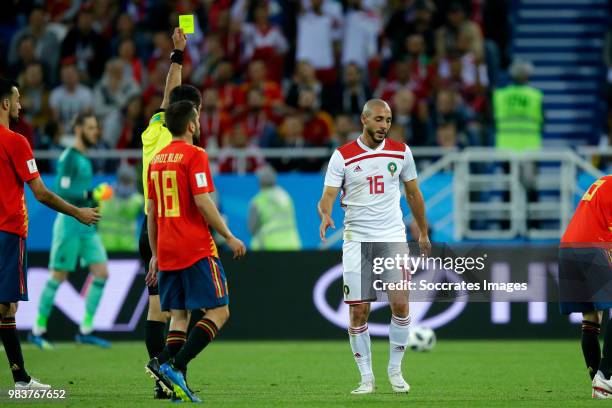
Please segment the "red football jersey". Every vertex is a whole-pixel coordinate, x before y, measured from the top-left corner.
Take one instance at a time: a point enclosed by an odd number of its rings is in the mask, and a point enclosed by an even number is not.
[[[609,244],[607,246],[612,243],[612,175],[608,175],[600,178],[591,185],[583,196],[561,240],[562,244],[581,243],[586,243]]]
[[[0,231],[16,234],[26,239],[28,228],[28,218],[24,192],[24,183],[32,180],[39,176],[32,150],[26,138],[0,125]]]
[[[206,152],[201,148],[182,141],[173,141],[153,158],[149,166],[148,179],[148,198],[154,201],[154,208],[157,224],[157,246],[158,266],[160,271],[169,271],[187,268],[203,258],[210,256],[218,257],[217,249],[205,219],[199,212],[194,199],[195,195],[213,192],[214,188]]]

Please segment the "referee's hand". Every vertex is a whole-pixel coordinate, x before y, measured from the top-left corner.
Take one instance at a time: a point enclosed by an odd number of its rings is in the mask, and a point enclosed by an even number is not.
[[[184,33],[182,28],[176,27],[172,36],[173,44],[175,49],[178,49],[182,51],[185,49],[187,40],[186,36]]]
[[[98,212],[98,208],[78,208],[78,211],[75,217],[78,221],[86,225],[92,225],[97,223],[101,218],[100,214]]]

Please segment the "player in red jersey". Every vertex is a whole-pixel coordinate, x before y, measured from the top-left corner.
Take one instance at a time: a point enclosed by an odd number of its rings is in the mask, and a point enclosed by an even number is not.
[[[246,251],[244,244],[232,234],[226,225],[209,195],[214,189],[206,152],[197,146],[199,135],[199,113],[191,102],[181,101],[170,105],[166,111],[166,126],[173,136],[172,142],[155,155],[149,167],[148,180],[148,233],[153,256],[147,277],[147,284],[158,282],[162,311],[170,311],[171,319],[165,350],[158,357],[150,360],[145,368],[168,393],[174,392],[176,396],[185,401],[200,401],[187,386],[183,374],[188,363],[200,353],[216,336],[229,317],[228,298],[226,279],[209,226],[225,238],[236,259],[242,257]],[[188,310],[201,309],[205,314],[193,327],[186,342],[180,341],[185,338],[188,324]]]
[[[598,336],[602,319],[603,310],[612,308],[612,291],[606,288],[612,280],[612,174],[600,178],[592,184],[583,196],[561,240],[559,259],[560,310],[564,314],[579,312],[583,313],[582,330],[582,350],[592,382],[592,398],[612,399],[612,382],[609,378],[612,374],[612,323],[607,323],[602,360]]]
[[[21,108],[18,89],[12,81],[0,78],[0,192],[0,266],[0,333],[14,381],[16,389],[50,389],[49,385],[41,383],[29,376],[25,370],[23,357],[16,328],[15,316],[18,301],[28,301],[27,284],[27,258],[25,241],[27,236],[28,220],[23,183],[27,183],[38,201],[55,210],[72,216],[84,224],[89,225],[96,223],[100,217],[94,208],[78,208],[69,204],[47,189],[39,175],[33,153],[25,137],[9,130],[9,120],[17,118]]]

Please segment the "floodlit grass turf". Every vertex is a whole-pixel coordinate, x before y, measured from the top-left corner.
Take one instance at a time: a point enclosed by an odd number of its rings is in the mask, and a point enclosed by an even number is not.
[[[375,374],[377,379],[377,391],[374,395],[354,396],[348,394],[357,384],[359,378],[347,341],[311,342],[232,342],[219,339],[190,364],[188,378],[191,386],[208,405],[218,407],[327,407],[506,406],[583,406],[599,402],[590,400],[590,384],[582,358],[578,341],[440,341],[434,351],[427,353],[406,352],[404,373],[413,390],[407,395],[393,394],[386,378],[388,342],[376,340],[373,345]],[[44,352],[29,346],[24,347],[27,366],[32,375],[52,384],[56,388],[68,390],[68,398],[62,402],[26,404],[22,401],[7,405],[6,388],[11,385],[7,368],[4,362],[0,374],[0,388],[4,390],[0,406],[35,406],[132,407],[161,406],[170,402],[152,400],[153,381],[143,373],[147,355],[143,343],[117,343],[109,350],[61,343],[55,351]]]

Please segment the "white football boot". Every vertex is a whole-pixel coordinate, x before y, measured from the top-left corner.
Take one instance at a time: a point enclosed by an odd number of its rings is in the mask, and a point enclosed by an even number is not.
[[[597,372],[592,382],[592,398],[597,399],[612,399],[612,380],[607,380],[601,371],[597,371]]]
[[[410,386],[404,379],[401,370],[394,370],[388,372],[388,377],[392,387],[393,391],[397,393],[408,393],[410,390]]]
[[[352,391],[351,390],[351,394],[355,395],[368,394],[373,393],[375,389],[375,383],[373,375],[372,377],[366,378],[362,378],[362,379],[358,387]]]
[[[14,388],[14,389],[19,390],[44,390],[51,389],[51,385],[42,383],[38,380],[32,377],[31,376],[31,380],[28,382],[16,382]]]

